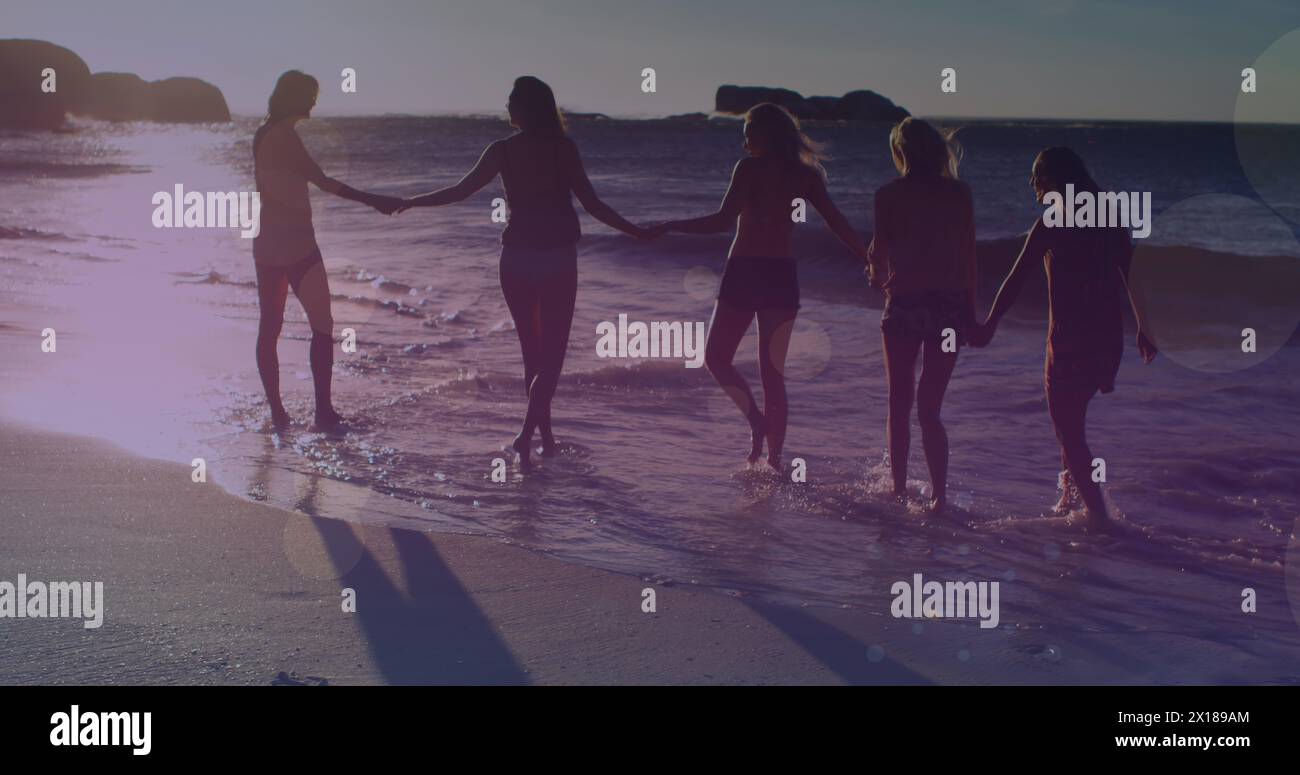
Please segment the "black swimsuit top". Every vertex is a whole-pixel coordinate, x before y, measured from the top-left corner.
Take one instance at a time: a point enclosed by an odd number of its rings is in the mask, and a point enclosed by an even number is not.
[[[578,243],[581,235],[577,214],[572,203],[571,189],[562,176],[560,160],[561,139],[554,143],[554,160],[555,181],[551,187],[533,191],[512,193],[507,184],[506,194],[509,210],[508,223],[502,235],[502,244],[516,247],[548,248],[568,246]],[[502,167],[509,167],[509,150],[511,143],[506,141],[502,149],[506,156]]]

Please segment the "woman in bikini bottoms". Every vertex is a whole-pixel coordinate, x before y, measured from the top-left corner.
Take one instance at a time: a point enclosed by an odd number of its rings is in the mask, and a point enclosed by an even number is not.
[[[433,207],[463,201],[501,175],[509,212],[500,255],[500,283],[520,340],[524,364],[524,382],[528,403],[522,429],[511,444],[523,464],[529,464],[533,432],[540,430],[543,455],[553,454],[557,449],[552,427],[551,406],[566,354],[577,292],[577,252],[581,229],[571,200],[575,195],[586,211],[602,223],[632,236],[645,237],[648,232],[630,223],[597,197],[574,142],[568,137],[551,88],[536,77],[524,76],[515,80],[507,105],[515,135],[490,143],[473,169],[455,185],[404,201],[405,207]]]
[[[361,192],[325,175],[308,152],[294,128],[298,122],[309,117],[320,90],[316,78],[293,69],[281,75],[268,102],[268,115],[253,137],[255,180],[261,201],[260,230],[253,243],[260,313],[256,350],[257,365],[270,408],[272,427],[285,428],[292,422],[280,397],[277,343],[283,324],[288,291],[291,287],[306,312],[312,332],[309,354],[315,394],[315,427],[321,430],[337,428],[342,420],[330,402],[333,358],[333,323],[327,274],[314,234],[308,182],[332,194],[371,206],[385,214],[391,214],[402,204],[400,199]]]
[[[872,286],[884,290],[886,297],[881,323],[888,387],[887,433],[889,462],[895,497],[905,500],[912,406],[915,402],[931,484],[930,512],[939,513],[945,508],[949,448],[946,430],[940,418],[943,399],[968,330],[974,323],[974,300],[976,273],[975,236],[972,193],[968,185],[957,179],[958,156],[952,140],[921,119],[907,118],[894,127],[890,135],[891,154],[900,176],[875,192],[875,230],[870,250],[869,268]],[[915,374],[917,359],[924,356],[919,384]]]
[[[792,200],[799,197],[816,208],[833,232],[865,262],[867,247],[827,194],[820,147],[804,134],[792,114],[776,104],[764,103],[750,109],[744,119],[744,148],[749,154],[735,165],[731,182],[717,212],[699,218],[662,223],[651,231],[705,234],[735,230],[720,285],[706,343],[706,367],[745,416],[751,428],[751,449],[746,460],[752,465],[761,459],[765,438],[768,446],[767,464],[779,471],[787,423],[788,405],[783,372],[788,345],[800,303],[798,279],[790,242],[793,229]],[[758,321],[760,370],[765,406],[760,410],[746,381],[733,364],[735,352],[756,316]]]
[[[1048,408],[1062,452],[1061,499],[1053,510],[1060,515],[1071,512],[1083,501],[1089,529],[1104,529],[1111,525],[1100,487],[1092,478],[1092,454],[1085,437],[1087,405],[1097,393],[1112,393],[1123,352],[1123,308],[1128,304],[1138,322],[1137,345],[1144,362],[1151,363],[1158,351],[1145,334],[1142,319],[1127,286],[1133,250],[1128,232],[1123,227],[1047,227],[1041,217],[1032,227],[1020,255],[1002,285],[986,322],[971,335],[974,347],[988,344],[999,322],[1015,302],[1029,273],[1040,260],[1048,276],[1049,322],[1045,368],[1045,385]],[[1097,193],[1099,188],[1076,152],[1064,146],[1042,150],[1032,166],[1031,184],[1040,203],[1049,192],[1063,192],[1068,183],[1076,190]]]

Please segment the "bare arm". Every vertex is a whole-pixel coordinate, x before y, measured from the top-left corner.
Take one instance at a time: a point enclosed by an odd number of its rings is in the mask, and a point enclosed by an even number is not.
[[[1016,301],[1030,272],[1042,259],[1046,251],[1044,232],[1046,227],[1040,218],[1032,227],[1024,245],[1012,268],[1000,287],[985,325],[991,329],[996,328],[1001,319]]]
[[[742,159],[736,165],[727,191],[717,211],[712,214],[692,219],[670,221],[662,225],[666,230],[695,234],[709,234],[728,231],[735,227],[736,220],[743,208],[749,180],[747,159]]]
[[[809,201],[822,217],[830,230],[864,262],[869,261],[868,249],[857,232],[831,199],[826,189],[825,183],[820,176],[813,174],[809,192]]]
[[[386,214],[391,214],[401,205],[401,199],[365,192],[351,187],[336,179],[327,176],[311,156],[294,131],[293,136],[296,140],[298,158],[297,163],[308,181],[321,190],[339,197],[368,205]]]
[[[1126,293],[1138,328],[1136,339],[1139,350],[1145,364],[1152,362],[1158,353],[1156,346],[1150,339],[1147,333],[1147,327],[1141,310],[1144,305],[1140,303],[1140,294],[1136,293],[1129,280],[1133,251],[1133,244],[1126,236],[1117,246],[1117,270]]]
[[[598,197],[586,172],[575,144],[570,141],[565,144],[565,161],[570,180],[571,189],[581,205],[593,217],[605,224],[628,235],[639,238],[645,236],[645,231],[625,219],[611,207]]]
[[[434,207],[459,202],[478,192],[494,179],[501,171],[503,153],[500,140],[487,147],[474,167],[456,184],[419,196],[406,200],[406,207]]]
[[[868,250],[867,261],[867,269],[871,286],[878,289],[882,288],[887,270],[888,248],[889,241],[888,232],[889,221],[881,194],[877,192],[873,204],[874,215],[873,238]]]

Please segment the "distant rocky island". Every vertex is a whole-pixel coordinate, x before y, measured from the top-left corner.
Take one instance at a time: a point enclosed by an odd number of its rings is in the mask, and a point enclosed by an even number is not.
[[[216,86],[196,78],[178,77],[149,82],[134,74],[103,72],[92,74],[87,64],[73,51],[46,41],[19,39],[0,40],[0,127],[26,129],[60,129],[69,115],[113,121],[150,121],[176,123],[228,122],[231,118],[224,96]],[[42,89],[46,67],[54,70],[56,90],[48,93]]]
[[[757,86],[722,85],[718,88],[715,97],[715,113],[740,115],[759,103],[770,102],[783,106],[800,119],[825,120],[880,121],[896,122],[909,116],[909,112],[885,97],[869,90],[854,90],[840,97],[822,96],[805,97],[799,93],[788,89]]]

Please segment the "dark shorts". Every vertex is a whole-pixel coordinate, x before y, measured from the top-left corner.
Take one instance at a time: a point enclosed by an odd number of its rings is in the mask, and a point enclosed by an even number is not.
[[[1113,392],[1123,353],[1123,334],[1100,346],[1069,350],[1053,346],[1049,343],[1045,365],[1045,387],[1049,389],[1088,391],[1095,390],[1104,394]]]
[[[297,293],[304,277],[315,265],[323,263],[323,258],[318,249],[306,257],[292,264],[281,266],[269,266],[259,263],[255,264],[258,284],[259,288],[272,288],[276,283],[286,280],[291,288]]]
[[[751,257],[732,256],[726,263],[717,295],[718,300],[742,309],[755,310],[768,308],[797,309],[800,305],[800,293],[795,259],[788,258]]]
[[[957,343],[964,346],[967,342],[966,328],[971,319],[971,304],[969,292],[936,291],[906,294],[888,294],[881,320],[881,331],[891,336],[918,339],[924,341],[943,338],[945,330],[951,328],[956,334]]]

